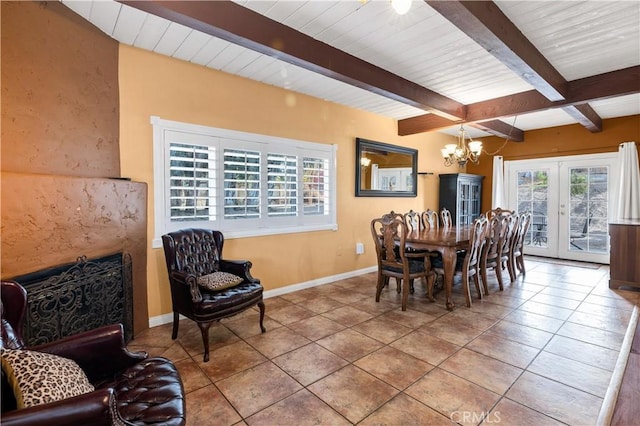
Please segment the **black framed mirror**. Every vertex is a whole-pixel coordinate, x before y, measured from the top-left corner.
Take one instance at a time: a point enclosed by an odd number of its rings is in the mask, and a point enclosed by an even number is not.
[[[418,150],[369,140],[361,138],[356,138],[355,185],[355,196],[360,197],[417,197],[417,158]]]

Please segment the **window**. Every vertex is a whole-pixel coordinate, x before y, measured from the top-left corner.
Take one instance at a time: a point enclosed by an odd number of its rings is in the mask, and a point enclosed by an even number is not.
[[[336,218],[335,145],[320,144],[175,122],[152,117],[154,140],[155,235],[153,246],[160,247],[162,234],[187,227],[200,227],[221,230],[227,238],[331,229],[337,229]]]

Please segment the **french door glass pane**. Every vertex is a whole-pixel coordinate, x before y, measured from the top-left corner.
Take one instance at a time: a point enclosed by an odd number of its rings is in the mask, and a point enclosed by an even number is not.
[[[597,166],[599,167],[582,167],[570,169],[570,199],[569,224],[570,234],[568,250],[574,252],[607,253],[607,233],[608,201],[609,197],[608,188],[608,167]]]
[[[548,187],[548,174],[547,170],[529,170],[527,171],[519,171],[517,175],[518,188],[517,189],[517,212],[522,213],[527,211],[532,213],[532,223],[525,239],[524,244],[530,246],[547,247]]]

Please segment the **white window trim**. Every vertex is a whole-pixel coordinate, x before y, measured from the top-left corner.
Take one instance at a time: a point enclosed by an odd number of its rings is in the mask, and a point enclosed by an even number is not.
[[[328,223],[300,225],[294,222],[291,226],[254,228],[239,230],[223,230],[226,239],[304,232],[338,229],[337,222],[337,148],[336,144],[329,145],[237,131],[167,120],[153,115],[150,120],[153,127],[153,144],[154,178],[153,182],[154,202],[154,237],[152,241],[152,248],[162,248],[161,236],[181,227],[197,227],[219,229],[207,221],[197,222],[184,222],[178,227],[169,227],[165,216],[167,199],[165,187],[168,167],[165,153],[168,143],[165,139],[164,135],[166,131],[172,131],[195,134],[217,138],[236,139],[248,142],[263,143],[273,143],[282,146],[290,145],[293,151],[303,149],[316,150],[329,154],[331,171],[329,187],[330,195],[330,210]]]

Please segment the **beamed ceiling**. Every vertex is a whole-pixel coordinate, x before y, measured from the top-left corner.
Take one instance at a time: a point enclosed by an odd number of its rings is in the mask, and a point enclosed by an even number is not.
[[[434,131],[455,134],[461,122],[473,137],[496,135],[523,142],[528,130],[578,123],[588,132],[601,132],[603,119],[640,114],[640,1],[414,1],[407,15],[396,15],[387,0],[324,0],[156,1],[61,1],[67,6],[122,43],[366,111],[396,119],[399,136]]]

